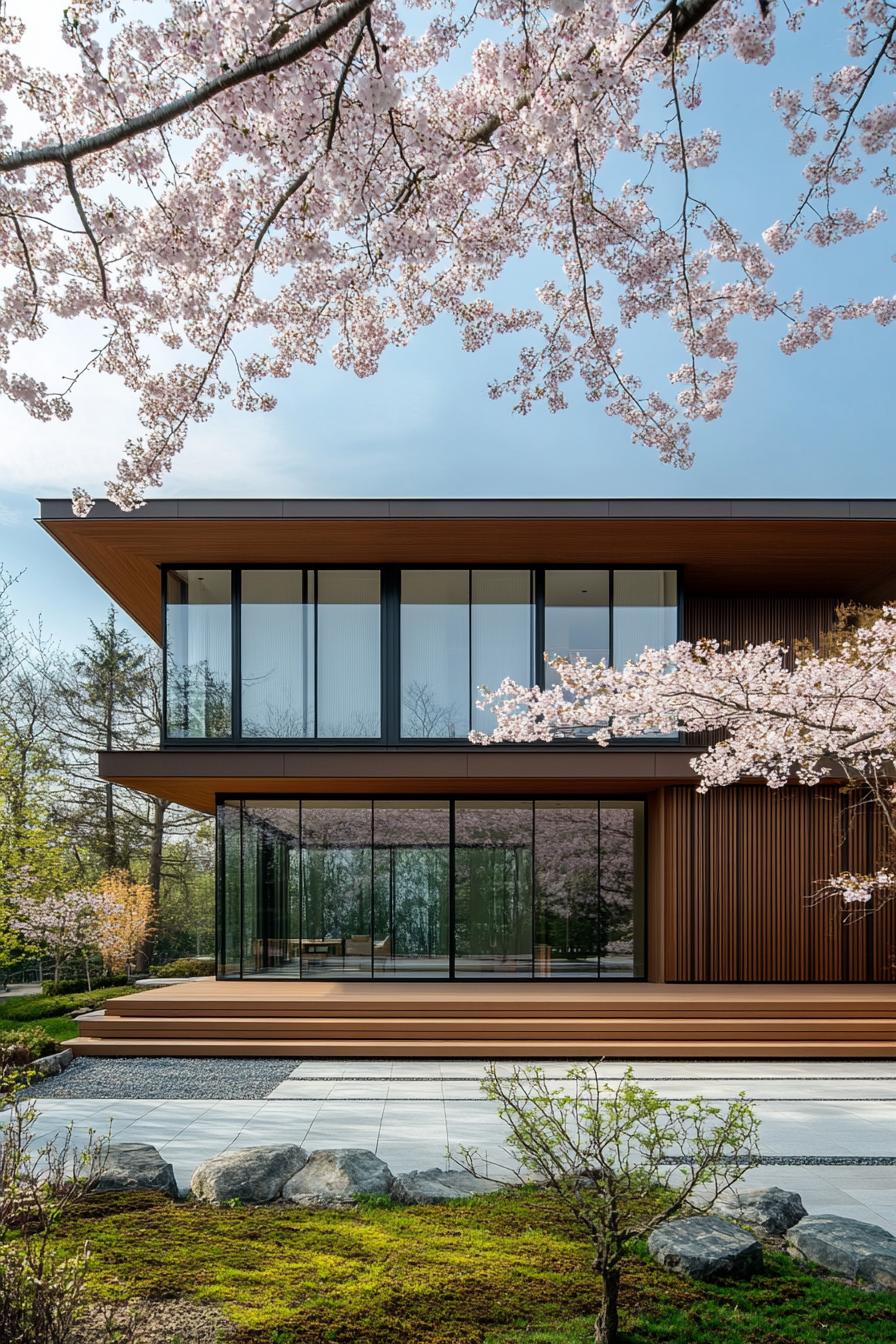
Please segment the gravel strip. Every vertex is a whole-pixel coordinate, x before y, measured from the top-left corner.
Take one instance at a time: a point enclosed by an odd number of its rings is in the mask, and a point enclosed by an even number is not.
[[[130,1058],[79,1058],[59,1076],[47,1079],[27,1089],[27,1094],[37,1098],[101,1098],[151,1100],[263,1100],[296,1069],[297,1059],[241,1059],[219,1058],[134,1057]]]

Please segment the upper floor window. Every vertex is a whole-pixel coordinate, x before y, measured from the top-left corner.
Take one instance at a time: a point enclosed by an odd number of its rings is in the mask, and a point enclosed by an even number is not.
[[[228,738],[232,735],[231,574],[228,570],[179,569],[167,571],[166,616],[166,721],[168,736],[184,738]]]
[[[579,656],[619,664],[651,647],[663,647],[677,638],[677,576],[674,570],[571,568],[389,568],[381,569],[169,569],[166,574],[166,721],[168,739],[271,741],[405,741],[465,739],[471,728],[489,730],[493,716],[475,708],[482,686],[494,690],[506,676],[525,684],[556,676],[541,656]]]

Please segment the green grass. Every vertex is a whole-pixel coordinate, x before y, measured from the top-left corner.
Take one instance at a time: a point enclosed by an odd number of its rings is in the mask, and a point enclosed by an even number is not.
[[[15,996],[0,1000],[0,1025],[11,1023],[29,1023],[58,1018],[75,1010],[100,1006],[107,999],[141,991],[135,986],[119,986],[59,995],[42,994]]]
[[[0,1039],[19,1035],[23,1029],[40,1028],[44,1029],[49,1036],[59,1042],[70,1039],[77,1035],[77,1024],[69,1016],[50,1016],[33,1019],[23,1022],[9,1022],[0,1015]]]
[[[592,1336],[592,1313],[598,1290],[586,1244],[549,1193],[525,1190],[447,1205],[411,1207],[370,1203],[351,1211],[312,1211],[279,1207],[219,1209],[189,1203],[177,1205],[148,1194],[89,1197],[57,1234],[60,1250],[71,1251],[87,1240],[91,1244],[90,1288],[97,1296],[167,1298],[185,1295],[217,1306],[236,1326],[238,1344],[398,1344],[585,1344]],[[896,1343],[896,1305],[892,1297],[870,1294],[816,1276],[782,1255],[768,1254],[766,1272],[748,1284],[701,1286],[661,1270],[641,1252],[627,1260],[622,1285],[624,1339],[630,1344],[875,1344]]]

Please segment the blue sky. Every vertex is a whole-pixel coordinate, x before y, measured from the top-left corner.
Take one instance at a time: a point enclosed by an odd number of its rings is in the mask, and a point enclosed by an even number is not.
[[[776,350],[780,327],[741,323],[735,333],[741,344],[739,382],[722,420],[694,430],[695,466],[685,472],[661,465],[649,451],[631,446],[626,429],[574,392],[567,413],[516,416],[508,400],[490,401],[486,384],[514,367],[512,341],[466,355],[450,322],[440,321],[403,350],[388,353],[376,377],[363,381],[334,369],[328,358],[275,389],[280,403],[271,414],[252,417],[223,408],[210,423],[198,427],[163,493],[167,495],[642,496],[890,496],[896,494],[892,393],[896,354],[894,331],[866,322],[841,327],[831,342],[787,359]],[[36,495],[66,495],[75,482],[100,493],[124,438],[134,430],[131,399],[115,386],[98,379],[85,385],[69,425],[37,424],[17,408],[0,404],[0,561],[19,572],[18,604],[28,620],[42,615],[47,629],[70,647],[82,639],[88,617],[101,618],[107,601],[93,582],[33,523]],[[773,85],[797,83],[846,56],[834,44],[836,5],[812,12],[803,35],[783,39],[779,59],[767,70],[726,61],[706,83],[706,101],[688,129],[715,126],[724,133],[720,165],[700,184],[746,233],[755,233],[791,208],[799,185],[798,166],[785,152],[785,136],[768,104]],[[799,284],[828,301],[893,292],[894,227],[889,221],[876,234],[825,253],[816,249],[791,254],[779,268],[779,288],[784,294]],[[648,324],[619,340],[631,364],[661,387],[670,359],[670,342],[661,324]],[[543,261],[533,257],[502,281],[499,298],[525,304],[546,273]],[[62,359],[83,334],[61,330],[51,335],[52,352]],[[46,24],[61,5],[46,0]],[[874,198],[861,196],[856,208],[867,208]],[[40,39],[49,45],[53,28],[47,26]]]

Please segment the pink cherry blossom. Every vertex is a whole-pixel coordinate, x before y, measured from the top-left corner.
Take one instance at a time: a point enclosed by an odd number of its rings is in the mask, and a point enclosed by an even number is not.
[[[496,742],[552,742],[576,733],[606,748],[614,739],[708,731],[719,738],[692,759],[700,793],[747,779],[760,779],[773,789],[795,781],[807,786],[838,778],[874,802],[884,822],[892,850],[896,849],[896,609],[891,605],[867,626],[858,626],[835,652],[802,654],[790,662],[787,649],[776,642],[723,650],[716,641],[678,642],[663,650],[647,650],[620,669],[580,657],[550,660],[558,681],[548,689],[522,686],[508,679],[478,705],[495,713],[496,727],[491,733],[473,732],[470,740],[483,746]],[[875,895],[896,890],[893,866],[888,865],[874,874],[841,874],[830,879],[826,889],[850,903],[867,902]]]
[[[66,419],[83,377],[110,376],[138,395],[138,423],[106,488],[111,499],[128,510],[160,483],[191,428],[225,400],[248,412],[272,409],[275,382],[330,353],[339,367],[371,377],[385,353],[447,313],[470,350],[509,332],[524,335],[516,367],[497,370],[488,392],[510,397],[516,410],[566,407],[572,385],[630,427],[633,441],[679,467],[691,464],[690,425],[720,416],[736,382],[736,319],[767,323],[785,354],[809,349],[849,316],[892,322],[893,296],[869,290],[837,306],[814,296],[801,307],[776,294],[773,262],[798,244],[831,247],[883,224],[884,211],[854,190],[893,194],[896,117],[886,87],[896,71],[896,8],[891,0],[844,0],[841,42],[820,74],[811,65],[800,88],[769,88],[799,166],[791,198],[776,202],[762,237],[748,237],[710,195],[700,174],[725,160],[726,145],[712,123],[711,67],[725,59],[774,65],[776,7],[761,0],[631,7],[622,0],[558,0],[541,10],[521,1],[325,0],[312,7],[271,0],[172,0],[163,5],[80,0],[63,11],[61,34],[78,65],[71,74],[30,64],[21,54],[22,21],[0,16],[0,350],[0,392],[43,421]],[[668,365],[675,393],[646,383],[627,351],[626,331],[645,318],[667,322],[680,349]],[[56,323],[77,318],[93,335],[48,382],[33,374],[30,351]],[[511,306],[497,303],[490,289],[523,255],[543,258],[545,282]],[[813,0],[794,0],[788,11],[792,31],[812,26]],[[29,141],[21,145],[12,109],[25,106]],[[77,487],[74,510],[89,512],[91,497]],[[623,181],[613,159],[621,150],[631,159]]]

